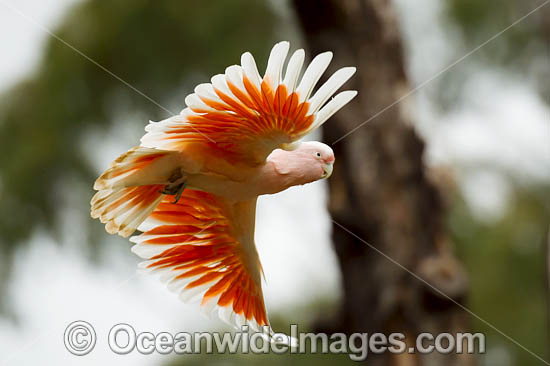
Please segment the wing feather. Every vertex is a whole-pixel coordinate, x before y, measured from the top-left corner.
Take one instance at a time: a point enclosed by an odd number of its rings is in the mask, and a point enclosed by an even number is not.
[[[139,266],[154,273],[160,273],[162,281],[185,302],[200,301],[206,313],[218,313],[222,319],[234,326],[247,324],[256,329],[268,324],[261,286],[261,266],[256,251],[253,238],[254,232],[255,200],[243,203],[229,204],[224,199],[208,193],[186,189],[177,204],[171,203],[171,198],[165,198],[142,224],[148,229],[143,233],[130,239],[135,244],[132,248],[133,252],[145,260]]]
[[[340,69],[336,72],[319,88],[315,94],[310,100],[310,108],[313,113],[317,112],[321,106],[325,104],[330,97],[347,81],[352,77],[356,70],[354,67],[345,67]]]
[[[299,75],[304,62],[305,57],[305,53],[303,49],[298,49],[300,50],[296,50],[289,60],[285,76],[283,83],[286,87],[288,93],[294,92]]]
[[[267,82],[272,90],[275,90],[281,81],[281,74],[284,61],[285,60],[289,50],[289,42],[280,42],[275,45],[271,51],[266,70],[263,80]]]
[[[331,61],[333,56],[332,52],[328,51],[323,53],[316,56],[312,61],[306,70],[298,87],[296,90],[300,98],[300,102],[303,102],[308,99],[313,89],[320,78],[327,68]]]
[[[355,96],[355,92],[343,92],[329,102],[330,97],[354,74],[356,68],[346,67],[339,70],[311,97],[313,90],[332,59],[332,52],[325,52],[315,57],[307,68],[298,84],[298,79],[305,58],[303,49],[295,51],[289,60],[284,78],[282,70],[289,50],[289,42],[280,42],[275,45],[271,52],[265,76],[261,78],[253,57],[248,51],[241,56],[241,65],[233,65],[226,68],[225,73],[213,76],[210,83],[200,84],[185,100],[187,106],[180,115],[149,125],[141,142],[144,147],[174,150],[183,150],[190,141],[214,145],[225,153],[229,160],[239,159],[243,163],[257,164],[263,162],[274,149],[284,147],[311,132],[347,103]]]

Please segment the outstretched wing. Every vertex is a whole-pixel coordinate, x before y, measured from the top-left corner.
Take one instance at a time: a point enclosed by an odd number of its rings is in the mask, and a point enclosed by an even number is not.
[[[280,42],[272,49],[264,78],[260,77],[254,58],[250,53],[244,53],[241,58],[241,65],[234,65],[227,68],[224,74],[219,74],[212,77],[211,82],[198,85],[194,93],[187,96],[185,100],[187,107],[178,115],[157,123],[151,122],[146,128],[147,133],[141,140],[143,146],[168,150],[183,150],[188,142],[201,142],[222,150],[228,159],[234,158],[244,162],[255,163],[262,162],[276,148],[283,148],[314,130],[322,124],[356,95],[356,91],[344,91],[335,96],[330,102],[329,98],[355,73],[355,67],[345,67],[335,73],[312,95],[314,87],[328,66],[332,58],[332,52],[325,52],[314,58],[304,73],[299,84],[298,79],[304,60],[304,53],[302,49],[295,51],[289,61],[283,79],[282,74],[283,65],[289,50],[289,42]]]
[[[261,286],[261,267],[254,243],[254,227],[256,200],[230,204],[223,199],[208,193],[186,189],[178,202],[174,205],[172,197],[165,197],[139,228],[144,233],[129,239],[137,244],[131,250],[146,260],[139,265],[143,268],[161,273],[161,280],[184,301],[199,301],[207,314],[218,313],[221,319],[234,326],[248,325],[257,330],[268,323]]]

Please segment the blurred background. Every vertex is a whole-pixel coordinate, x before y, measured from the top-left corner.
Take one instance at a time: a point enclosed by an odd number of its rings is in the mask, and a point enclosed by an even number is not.
[[[259,199],[256,240],[267,280],[264,292],[275,331],[286,331],[292,322],[305,331],[389,333],[395,331],[413,336],[420,332],[485,332],[488,352],[481,356],[455,355],[369,355],[369,365],[541,365],[545,364],[454,304],[459,302],[528,349],[550,362],[548,239],[550,179],[550,5],[543,6],[477,50],[468,54],[544,2],[540,1],[407,0],[178,1],[0,0],[0,210],[0,365],[113,363],[121,365],[240,364],[352,364],[346,355],[204,355],[198,356],[116,355],[107,348],[106,335],[113,325],[124,322],[141,331],[198,331],[226,329],[220,321],[201,318],[197,307],[183,304],[156,279],[136,274],[137,258],[129,250],[129,241],[108,235],[101,224],[88,216],[93,181],[111,160],[137,143],[148,120],[161,120],[184,108],[184,98],[198,84],[238,62],[241,52],[251,51],[263,71],[272,45],[278,40],[291,40],[291,49],[305,48],[308,58],[324,50],[335,52],[332,70],[345,65],[357,65],[358,73],[346,88],[359,90],[359,97],[325,124],[322,134],[310,137],[331,144],[337,156],[332,178]],[[68,323],[81,319],[92,323],[99,337],[93,353],[79,359],[66,352],[61,339]],[[443,297],[358,239],[366,241],[449,296]]]

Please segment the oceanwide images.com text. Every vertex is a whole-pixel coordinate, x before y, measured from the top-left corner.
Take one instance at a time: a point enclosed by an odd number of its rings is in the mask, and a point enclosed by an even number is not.
[[[363,361],[371,354],[380,354],[388,352],[393,354],[410,353],[427,354],[435,352],[443,354],[457,353],[480,354],[485,353],[485,336],[481,333],[441,333],[436,335],[429,333],[418,334],[414,339],[409,339],[402,333],[393,333],[388,335],[381,333],[354,333],[350,334],[338,333],[329,334],[300,332],[296,324],[291,324],[289,335],[281,333],[270,333],[268,327],[263,327],[261,332],[255,332],[246,325],[242,325],[240,332],[180,332],[176,333],[164,332],[153,333],[148,331],[138,332],[130,325],[122,323],[112,327],[104,339],[111,350],[118,354],[128,354],[134,352],[145,354],[157,353],[161,354],[244,353],[264,354],[268,353],[281,354],[288,353],[293,354],[316,353],[347,354],[353,361]],[[83,321],[75,321],[65,329],[64,340],[67,350],[77,356],[82,356],[91,352],[96,345],[96,333],[91,324]]]

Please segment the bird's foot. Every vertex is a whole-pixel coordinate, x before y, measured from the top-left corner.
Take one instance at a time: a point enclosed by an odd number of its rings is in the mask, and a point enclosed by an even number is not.
[[[182,181],[184,182],[170,184],[166,185],[163,190],[162,190],[158,192],[167,195],[173,195],[175,196],[175,200],[172,204],[176,204],[179,200],[186,186],[186,181]]]

